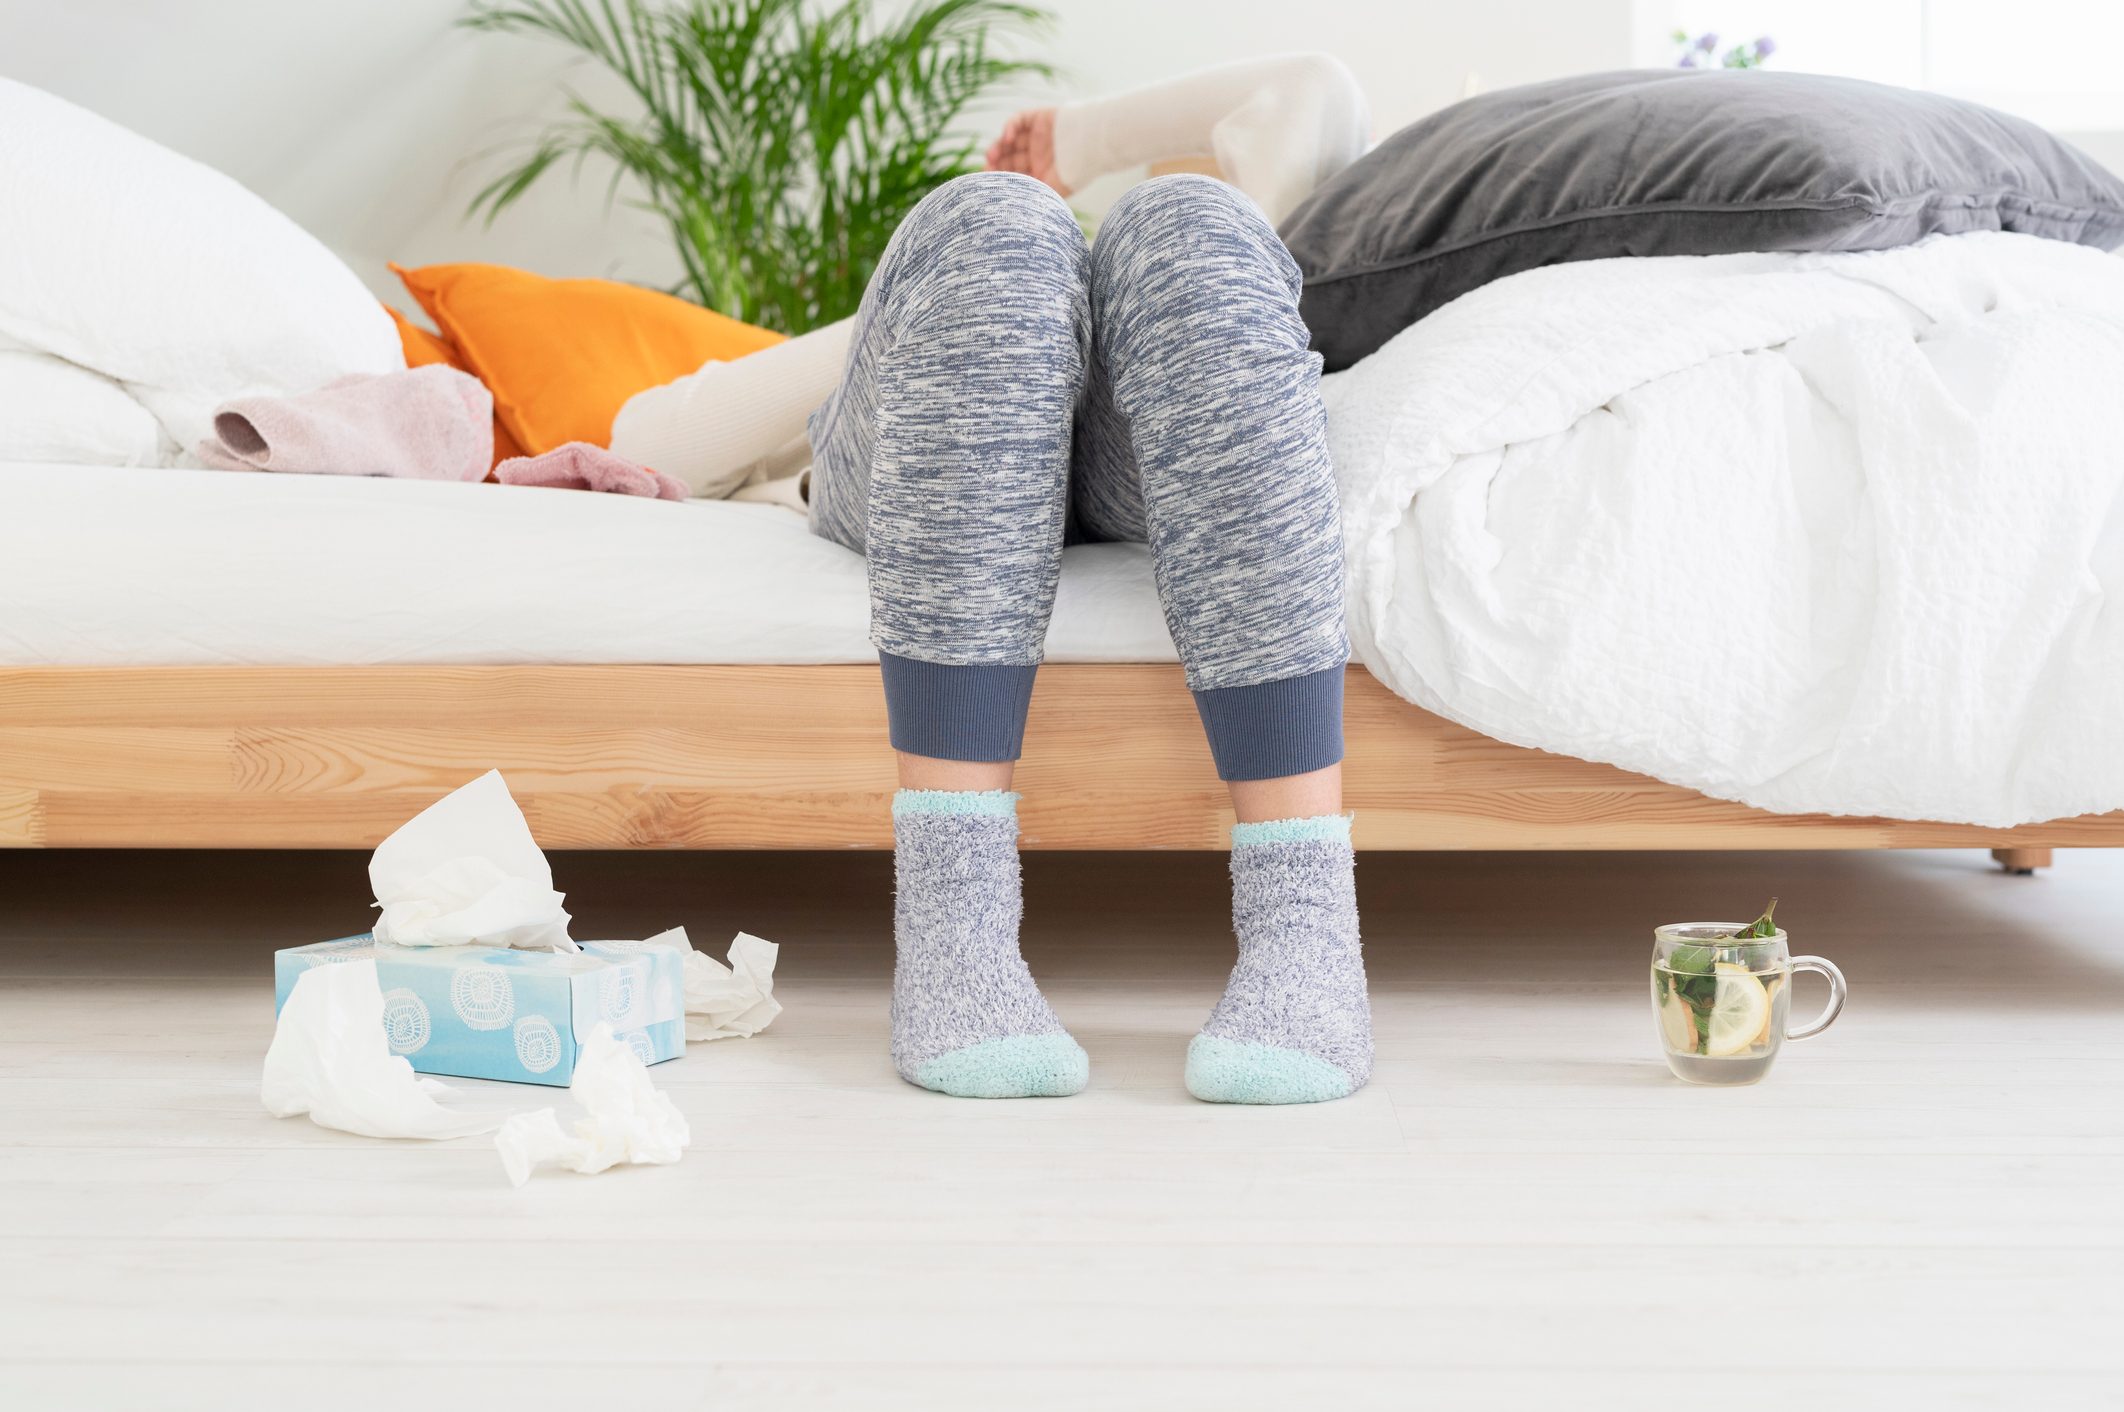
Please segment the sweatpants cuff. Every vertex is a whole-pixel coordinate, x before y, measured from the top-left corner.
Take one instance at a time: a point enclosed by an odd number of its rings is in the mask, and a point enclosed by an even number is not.
[[[1271,779],[1311,772],[1341,762],[1344,750],[1342,725],[1345,667],[1339,666],[1306,675],[1253,685],[1196,691],[1194,696],[1220,777],[1227,781]]]
[[[931,758],[973,762],[1013,761],[1019,758],[1037,665],[956,665],[925,662],[879,652],[892,747],[899,751]]]

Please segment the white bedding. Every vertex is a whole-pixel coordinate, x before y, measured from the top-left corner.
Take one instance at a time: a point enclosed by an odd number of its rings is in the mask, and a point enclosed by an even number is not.
[[[400,341],[388,316],[350,269],[293,221],[226,176],[37,88],[0,77],[0,348],[46,356],[42,367],[16,359],[0,373],[0,460],[49,459],[104,464],[181,461],[208,433],[214,406],[239,395],[299,393],[351,373],[383,373],[404,367]],[[62,418],[39,408],[36,425],[14,414],[25,404],[51,396],[71,404]]]
[[[1971,235],[1875,254],[1604,261],[1531,272],[1468,295],[1325,385],[1350,551],[1352,639],[1360,659],[1403,696],[1497,738],[1626,767],[1761,807],[2007,824],[2124,806],[2124,616],[2108,600],[2124,590],[2124,260],[2021,236]],[[870,659],[862,562],[772,506],[697,501],[679,505],[533,488],[60,465],[0,465],[0,664],[831,662]],[[1050,660],[1173,660],[1141,546],[1086,546],[1067,551]]]
[[[862,558],[810,534],[799,516],[775,506],[697,500],[675,503],[552,489],[397,480],[65,465],[0,465],[0,665],[495,663],[805,663],[873,660]],[[1049,644],[1049,661],[1175,661],[1141,545],[1096,545],[1068,549]]]
[[[1326,384],[1351,560],[1353,644],[1359,657],[1398,693],[1493,737],[1622,766],[1776,811],[1822,811],[2004,824],[2124,807],[2124,259],[2028,237],[1979,233],[1880,253],[1605,261],[1533,271],[1474,292]]]
[[[138,466],[166,464],[176,449],[152,414],[116,381],[52,355],[0,342],[0,462],[60,462],[97,465]]]

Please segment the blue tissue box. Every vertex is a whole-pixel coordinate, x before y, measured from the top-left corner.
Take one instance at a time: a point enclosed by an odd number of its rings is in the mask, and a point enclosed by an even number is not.
[[[481,947],[403,947],[378,943],[365,934],[275,952],[276,1016],[304,971],[314,966],[374,959],[384,1002],[384,1025],[391,1050],[425,1073],[558,1086],[570,1084],[580,1043],[602,1021],[648,1065],[679,1057],[685,1049],[683,948],[655,941],[584,942],[580,954]]]

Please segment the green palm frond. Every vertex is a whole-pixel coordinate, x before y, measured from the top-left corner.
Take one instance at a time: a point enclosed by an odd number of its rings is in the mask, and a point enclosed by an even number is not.
[[[574,48],[614,74],[631,95],[633,112],[613,114],[571,95],[566,114],[530,140],[520,160],[480,190],[469,208],[491,223],[559,164],[609,161],[615,187],[632,182],[635,203],[664,220],[684,274],[679,293],[732,316],[794,334],[852,314],[894,228],[928,191],[977,165],[977,143],[956,126],[967,105],[996,85],[1052,74],[1047,64],[997,51],[994,40],[1036,34],[1050,22],[1046,10],[1008,0],[919,0],[881,23],[870,0],[846,0],[822,11],[805,0],[482,0],[464,22],[470,28],[543,38]]]

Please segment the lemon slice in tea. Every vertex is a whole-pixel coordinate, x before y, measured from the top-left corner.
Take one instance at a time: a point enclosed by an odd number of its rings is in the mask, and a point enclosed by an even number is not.
[[[1674,1053],[1693,1054],[1697,1051],[1698,1034],[1693,1014],[1688,1005],[1676,997],[1671,995],[1658,1006],[1657,1015],[1666,1047]]]
[[[1712,1057],[1729,1057],[1749,1048],[1762,1032],[1769,1017],[1771,999],[1761,981],[1745,966],[1730,961],[1716,964],[1716,988],[1709,1020],[1705,1053]]]

